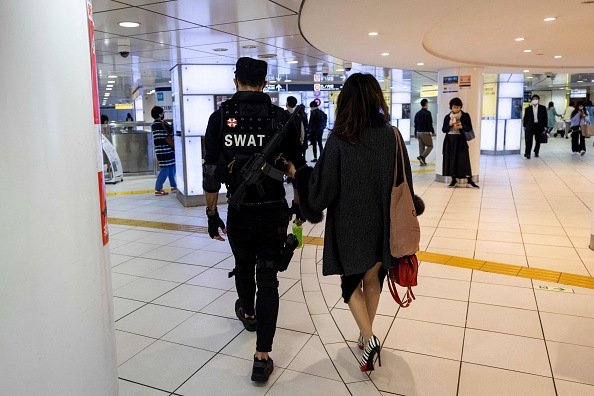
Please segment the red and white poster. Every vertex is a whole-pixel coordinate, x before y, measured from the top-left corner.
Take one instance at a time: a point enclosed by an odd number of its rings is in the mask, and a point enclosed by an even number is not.
[[[471,86],[471,76],[469,75],[465,76],[460,76],[459,79],[459,85],[460,89],[469,89]]]
[[[90,55],[91,77],[91,83],[93,102],[93,110],[94,118],[93,122],[97,131],[98,147],[97,160],[98,182],[98,189],[100,204],[100,212],[102,240],[104,247],[109,241],[108,222],[105,189],[105,182],[103,168],[102,135],[100,131],[100,113],[99,98],[98,81],[96,59],[94,36],[94,26],[92,6],[91,0],[87,0],[88,30]]]

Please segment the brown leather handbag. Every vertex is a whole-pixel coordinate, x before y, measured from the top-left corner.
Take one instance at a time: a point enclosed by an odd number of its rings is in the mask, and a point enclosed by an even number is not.
[[[390,210],[390,250],[393,257],[398,258],[415,254],[419,250],[420,234],[420,227],[411,192],[409,186],[405,169],[403,149],[404,144],[401,140],[400,134],[397,129],[393,127],[396,138],[396,149],[394,173],[394,180],[391,193]],[[404,181],[400,185],[396,185],[398,172],[398,154],[400,154],[402,171],[404,175]]]
[[[391,194],[390,211],[390,245],[391,255],[397,259],[395,263],[388,273],[388,283],[389,289],[395,301],[402,307],[408,307],[415,298],[411,288],[417,285],[418,261],[415,253],[419,250],[420,236],[420,227],[411,192],[408,184],[404,162],[403,143],[397,129],[393,127],[396,138],[396,147],[394,177],[394,181]],[[397,186],[398,164],[398,153],[401,158],[400,164],[404,175],[404,181]],[[395,284],[397,284],[407,289],[404,299],[400,298]]]
[[[164,129],[167,134],[166,139],[165,139],[167,144],[173,149],[175,148],[174,145],[174,139],[173,134],[170,134],[168,129],[166,125],[162,120],[161,123]]]

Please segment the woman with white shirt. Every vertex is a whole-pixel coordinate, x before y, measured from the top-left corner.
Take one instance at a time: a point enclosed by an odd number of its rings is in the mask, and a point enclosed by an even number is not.
[[[568,106],[565,110],[563,117],[563,121],[564,120],[566,125],[565,132],[566,139],[570,138],[569,137],[569,133],[571,124],[571,115],[575,109],[575,103],[572,101],[570,101]]]

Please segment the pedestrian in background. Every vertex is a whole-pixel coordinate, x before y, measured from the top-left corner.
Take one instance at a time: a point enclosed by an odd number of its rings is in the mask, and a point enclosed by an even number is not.
[[[546,108],[542,105],[539,104],[540,97],[536,94],[531,97],[531,106],[526,108],[523,123],[525,130],[525,152],[524,156],[528,159],[530,159],[533,139],[535,143],[534,148],[534,153],[535,157],[539,157],[539,153],[542,136],[542,134],[547,132],[548,128],[548,117]]]
[[[468,132],[473,131],[471,119],[469,114],[462,111],[463,104],[461,100],[456,97],[451,100],[449,104],[451,111],[444,119],[442,130],[446,134],[443,147],[443,176],[450,176],[452,180],[448,187],[453,188],[457,185],[457,179],[467,179],[467,187],[478,188],[480,187],[473,182],[472,173],[469,155],[469,147],[465,136],[463,132]]]
[[[419,155],[417,158],[419,161],[421,166],[427,166],[426,159],[427,157],[433,149],[433,141],[432,136],[435,136],[435,130],[434,130],[431,112],[428,109],[428,99],[422,99],[420,103],[422,107],[420,111],[416,113],[414,120],[415,136],[418,140],[419,146]]]
[[[558,114],[554,106],[554,102],[549,102],[547,112],[548,125],[547,123],[548,130],[547,132],[550,136],[551,130],[552,132],[555,128],[556,122],[556,117],[562,117],[562,115]]]
[[[177,191],[175,177],[176,173],[175,154],[174,150],[167,142],[167,135],[173,135],[173,127],[163,121],[164,117],[164,111],[162,107],[156,106],[151,109],[151,115],[154,121],[151,127],[154,143],[154,147],[160,169],[156,179],[155,190],[155,195],[160,196],[169,195],[163,189],[164,182],[168,177],[172,192]]]
[[[583,102],[578,102],[577,106],[571,114],[570,122],[571,122],[570,129],[571,127],[572,149],[572,154],[576,155],[579,154],[582,156],[586,153],[585,138],[581,132],[581,126],[585,124],[590,124],[590,119],[588,113],[584,107]]]
[[[566,125],[565,128],[565,136],[567,140],[569,138],[569,134],[571,127],[571,115],[575,109],[575,102],[571,101],[570,101],[568,106],[565,110],[563,117],[563,119]]]
[[[590,124],[594,124],[594,107],[591,100],[588,100],[586,103],[585,108],[589,116]]]
[[[313,158],[312,162],[316,162],[318,157],[317,154],[317,149],[316,145],[318,146],[321,154],[323,147],[322,140],[324,131],[327,125],[327,115],[323,111],[319,109],[316,101],[312,101],[310,104],[311,113],[310,111],[309,128],[310,140],[312,144],[313,148],[314,160]]]
[[[305,158],[305,153],[308,147],[308,128],[309,130],[307,115],[304,111],[303,105],[297,106],[297,99],[293,96],[288,96],[286,104],[288,118],[294,111],[298,112],[293,121],[300,137],[300,141],[302,149],[302,153]]]

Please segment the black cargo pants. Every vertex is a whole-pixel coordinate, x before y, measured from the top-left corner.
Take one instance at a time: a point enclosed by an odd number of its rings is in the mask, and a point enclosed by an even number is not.
[[[257,336],[256,351],[261,352],[271,352],[276,328],[279,306],[277,269],[287,235],[288,219],[288,206],[285,202],[258,206],[251,206],[243,205],[239,211],[229,208],[227,223],[227,228],[229,243],[235,259],[235,283],[241,306],[247,315],[257,314]],[[254,301],[256,297],[256,305],[254,311]],[[272,269],[272,262],[276,264]]]

